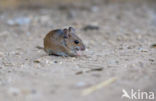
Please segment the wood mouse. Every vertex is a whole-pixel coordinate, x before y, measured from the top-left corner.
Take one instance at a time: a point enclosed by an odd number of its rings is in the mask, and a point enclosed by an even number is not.
[[[71,27],[70,26],[67,30],[67,28],[63,29],[56,29],[51,31],[45,36],[44,41],[44,50],[50,55],[65,56],[70,56],[74,57],[75,56],[79,56],[80,51],[84,51],[85,50],[85,46],[82,41],[75,33],[75,29]]]

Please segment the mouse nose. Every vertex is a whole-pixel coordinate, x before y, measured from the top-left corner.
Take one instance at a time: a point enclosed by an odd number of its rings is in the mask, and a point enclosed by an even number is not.
[[[81,47],[81,50],[84,51],[85,50],[85,46]]]

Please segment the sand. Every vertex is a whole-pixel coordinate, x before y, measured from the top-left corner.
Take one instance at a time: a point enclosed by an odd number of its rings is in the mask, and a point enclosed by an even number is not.
[[[154,92],[156,95],[156,48],[150,46],[156,43],[156,2],[112,2],[92,4],[83,4],[83,2],[78,5],[65,4],[64,6],[56,5],[52,7],[32,8],[22,8],[14,10],[0,11],[0,101],[128,101],[128,98],[121,98],[123,89],[130,93],[131,89],[142,92]],[[82,53],[85,55],[78,57],[66,57],[48,56],[42,49],[38,49],[37,46],[43,47],[43,38],[50,30],[58,28],[65,28],[71,26],[75,28],[78,36],[82,39],[87,49]],[[107,82],[110,78],[115,78],[114,81],[96,90],[85,95],[83,95],[83,91],[102,82]],[[90,29],[84,32],[83,28],[88,25],[92,25],[97,27],[100,29]]]

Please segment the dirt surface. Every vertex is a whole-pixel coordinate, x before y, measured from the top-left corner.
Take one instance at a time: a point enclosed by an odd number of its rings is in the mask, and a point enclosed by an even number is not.
[[[149,92],[151,91],[156,93],[156,48],[150,46],[156,43],[156,3],[144,2],[106,2],[108,3],[87,4],[79,3],[79,5],[60,5],[49,8],[21,8],[17,10],[0,11],[0,101],[123,101],[129,101],[125,98],[121,98],[122,93],[122,89],[126,89],[129,93],[131,89]],[[87,56],[76,57],[78,58],[70,57],[65,57],[49,56],[41,49],[36,48],[39,46],[43,47],[43,37],[51,30],[57,28],[64,28],[70,26],[76,28],[77,34],[83,41],[88,49],[83,53]],[[98,84],[111,78],[116,78],[115,81],[87,95],[83,95],[84,89]],[[88,25],[92,25],[99,28],[95,29],[82,30],[83,28]]]

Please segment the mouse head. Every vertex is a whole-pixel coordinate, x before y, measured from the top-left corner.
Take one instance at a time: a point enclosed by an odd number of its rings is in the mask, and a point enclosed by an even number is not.
[[[75,29],[71,27],[67,28],[69,29],[63,29],[64,35],[65,36],[63,36],[67,47],[75,51],[81,51],[85,50],[85,46],[82,41],[75,33]]]

